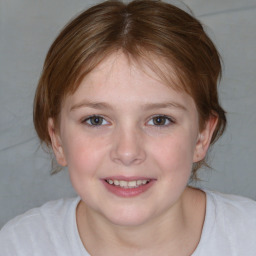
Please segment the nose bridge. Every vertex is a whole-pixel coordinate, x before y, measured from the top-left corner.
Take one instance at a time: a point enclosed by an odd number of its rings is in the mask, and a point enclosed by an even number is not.
[[[146,154],[144,146],[143,137],[144,137],[140,129],[135,125],[121,125],[116,128],[116,129],[114,133],[113,140],[113,146],[111,152],[111,157],[114,162],[127,166],[135,164],[139,164],[143,162],[146,158]]]

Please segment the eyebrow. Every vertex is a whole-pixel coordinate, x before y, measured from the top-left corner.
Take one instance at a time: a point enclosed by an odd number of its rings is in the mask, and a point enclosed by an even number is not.
[[[142,106],[144,108],[142,109],[149,110],[163,108],[177,108],[182,110],[187,111],[187,108],[181,104],[180,104],[176,102],[167,102],[165,103],[152,103],[146,104]]]
[[[187,111],[187,108],[181,104],[180,104],[176,102],[165,102],[163,103],[148,103],[141,105],[142,109],[147,110],[151,110],[163,108],[175,108]],[[111,109],[112,111],[113,107],[109,104],[104,102],[92,102],[84,101],[74,105],[70,108],[70,112],[71,111],[84,107],[102,110],[103,109]]]
[[[74,105],[70,108],[70,112],[71,111],[84,107],[92,108],[97,109],[112,109],[112,106],[107,103],[101,102],[90,102],[85,101],[78,103]]]

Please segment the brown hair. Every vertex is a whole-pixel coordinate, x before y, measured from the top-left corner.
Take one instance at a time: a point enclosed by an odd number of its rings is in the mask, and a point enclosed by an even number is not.
[[[218,80],[221,74],[221,65],[219,55],[214,45],[205,32],[200,22],[190,14],[170,4],[155,0],[138,0],[125,4],[119,1],[112,0],[101,3],[83,12],[74,19],[63,29],[50,48],[45,61],[42,74],[36,92],[34,103],[34,124],[40,140],[50,146],[51,142],[47,128],[48,117],[52,117],[57,125],[63,99],[68,95],[75,92],[84,76],[96,67],[102,60],[115,51],[121,50],[128,56],[138,60],[147,60],[152,69],[161,74],[161,72],[151,55],[161,59],[173,70],[180,83],[174,85],[169,81],[172,86],[184,90],[192,96],[196,104],[200,119],[200,128],[213,115],[218,116],[218,123],[212,138],[211,144],[215,142],[224,131],[226,124],[225,112],[219,104],[217,89]],[[201,161],[194,165],[193,174],[205,162]],[[168,74],[164,75],[168,80]]]

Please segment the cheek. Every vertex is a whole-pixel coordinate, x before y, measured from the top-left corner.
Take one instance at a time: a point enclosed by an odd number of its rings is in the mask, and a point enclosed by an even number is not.
[[[158,163],[164,171],[174,174],[177,173],[177,175],[182,175],[186,174],[190,175],[191,170],[193,162],[194,148],[194,144],[192,140],[191,141],[191,136],[186,136],[186,133],[180,133],[182,134],[177,134],[166,138],[162,138],[161,142],[158,147],[152,147],[153,153]]]
[[[102,144],[96,140],[91,141],[90,139],[87,139],[77,136],[77,139],[69,141],[68,145],[66,145],[66,154],[69,174],[71,183],[72,183],[73,187],[78,194],[83,198],[90,196],[91,198],[91,191],[93,191],[100,174],[99,171],[102,164],[103,155],[103,151],[98,148],[104,148]]]
[[[87,138],[83,136],[75,136],[75,138],[68,140],[64,147],[65,154],[69,170],[72,175],[74,173],[88,175],[92,174],[96,170],[102,159],[104,154],[105,148],[102,140],[93,139]]]

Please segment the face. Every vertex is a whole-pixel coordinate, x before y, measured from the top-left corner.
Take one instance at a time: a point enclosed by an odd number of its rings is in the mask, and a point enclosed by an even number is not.
[[[76,92],[65,99],[60,116],[60,128],[58,132],[54,129],[53,121],[49,119],[49,131],[57,160],[62,165],[68,165],[71,181],[74,187],[88,210],[113,223],[121,225],[139,225],[172,211],[181,201],[183,193],[191,173],[192,163],[200,160],[205,156],[214,126],[211,121],[207,123],[204,130],[199,132],[199,119],[194,100],[187,94],[176,91],[161,82],[155,73],[145,66],[142,67],[135,63],[128,61],[126,56],[121,53],[116,53],[109,57],[84,78]]]

